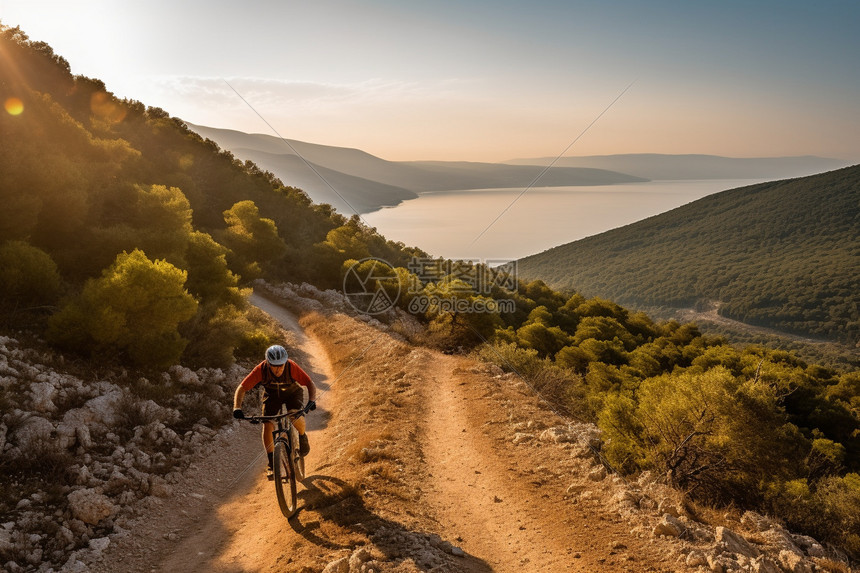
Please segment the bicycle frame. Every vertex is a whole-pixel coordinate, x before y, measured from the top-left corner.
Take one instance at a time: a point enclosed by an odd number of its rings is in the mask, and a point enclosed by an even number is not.
[[[307,410],[303,408],[298,410],[289,410],[273,416],[262,416],[246,417],[245,419],[254,424],[271,422],[275,424],[272,434],[273,444],[273,461],[276,493],[282,512],[288,519],[294,515],[297,509],[297,487],[296,482],[304,479],[304,459],[299,453],[298,432],[292,421],[306,414]]]

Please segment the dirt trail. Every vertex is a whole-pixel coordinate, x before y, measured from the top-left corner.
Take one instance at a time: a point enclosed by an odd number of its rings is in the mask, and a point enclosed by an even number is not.
[[[571,500],[567,492],[572,480],[582,480],[593,462],[576,459],[570,451],[534,438],[527,444],[512,443],[514,420],[538,420],[535,430],[559,423],[551,412],[541,411],[529,389],[493,376],[472,360],[408,346],[350,317],[316,317],[306,335],[292,314],[266,299],[255,295],[251,301],[295,333],[294,355],[319,386],[318,408],[309,418],[310,453],[298,517],[287,522],[279,511],[271,484],[263,476],[264,460],[257,427],[241,424],[219,444],[215,455],[201,462],[162,507],[152,508],[138,528],[93,571],[270,572],[278,571],[315,572],[362,546],[370,549],[378,571],[478,572],[681,571],[684,567],[666,567],[668,552],[631,531],[631,526],[606,507],[606,498]],[[380,418],[362,419],[353,413],[369,409],[387,413]],[[330,389],[337,371],[343,379]]]
[[[516,572],[533,571],[544,573],[580,571],[654,571],[664,568],[666,555],[632,532],[630,524],[618,516],[598,493],[592,503],[572,501],[566,490],[573,477],[588,472],[588,462],[581,460],[576,464],[558,448],[533,439],[516,445],[514,423],[507,418],[511,415],[526,426],[535,401],[531,393],[501,392],[486,384],[487,376],[470,374],[475,364],[467,359],[433,353],[433,382],[426,385],[424,395],[428,404],[424,447],[431,472],[427,498],[445,529],[458,537],[461,546],[471,558],[480,561],[483,567],[471,567],[472,571]],[[537,432],[545,425],[537,418],[552,422],[554,415],[545,413],[532,421]],[[601,488],[592,482],[595,491]]]
[[[532,570],[539,571],[570,570],[574,546],[566,535],[560,535],[555,523],[545,524],[544,519],[554,520],[555,516],[545,515],[546,508],[508,474],[518,462],[514,457],[503,461],[492,454],[493,445],[480,433],[471,429],[469,419],[473,414],[467,386],[459,382],[454,372],[457,361],[449,356],[435,362],[434,384],[428,385],[425,398],[431,405],[426,423],[425,449],[432,472],[430,479],[430,501],[438,510],[440,519],[447,529],[458,533],[462,547],[467,553],[483,560],[497,572]]]
[[[683,322],[708,322],[744,333],[762,336],[771,336],[791,341],[820,346],[833,345],[833,341],[813,338],[781,331],[772,328],[753,325],[720,315],[719,310],[722,302],[715,302],[706,310],[698,310],[691,308],[682,308],[674,310],[676,319]]]
[[[159,567],[159,571],[208,572],[243,572],[260,570],[263,563],[267,569],[276,569],[292,562],[297,554],[284,540],[295,536],[288,521],[284,519],[276,502],[272,485],[263,475],[264,458],[260,455],[247,470],[245,479],[237,487],[239,493],[217,508],[215,515],[192,535],[184,539]],[[250,301],[296,334],[298,349],[308,358],[308,362],[298,361],[311,376],[318,388],[318,410],[307,417],[307,432],[313,449],[320,451],[327,449],[328,432],[322,426],[326,404],[326,395],[330,388],[331,368],[324,351],[315,340],[307,337],[293,315],[281,307],[258,295],[253,295]],[[308,476],[315,473],[318,456],[308,455],[306,470]],[[262,452],[262,445],[259,439],[251,446]],[[300,536],[292,545],[301,545]]]

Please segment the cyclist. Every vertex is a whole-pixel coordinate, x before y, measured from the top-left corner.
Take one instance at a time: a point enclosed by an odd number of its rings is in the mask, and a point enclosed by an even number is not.
[[[261,384],[263,388],[263,416],[277,415],[280,411],[281,406],[285,404],[288,410],[302,409],[303,395],[302,387],[307,387],[309,399],[307,405],[308,411],[316,409],[316,387],[306,372],[288,357],[286,349],[280,345],[273,345],[266,350],[266,359],[260,363],[244,378],[235,391],[233,416],[239,420],[245,417],[242,406],[245,393]],[[264,446],[268,459],[268,464],[266,474],[268,479],[273,480],[273,454],[274,444],[273,439],[274,423],[266,422],[263,427],[262,436]],[[299,434],[301,456],[307,455],[310,450],[304,417],[300,417],[292,421]]]

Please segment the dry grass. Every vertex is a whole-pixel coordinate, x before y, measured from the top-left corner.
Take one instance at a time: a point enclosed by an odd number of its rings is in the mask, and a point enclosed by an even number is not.
[[[414,498],[414,493],[407,485],[403,460],[421,458],[417,439],[402,439],[416,436],[416,429],[402,411],[419,412],[420,406],[415,386],[422,380],[407,368],[413,348],[387,333],[383,333],[353,318],[342,315],[324,316],[314,313],[304,317],[300,322],[322,344],[334,369],[337,400],[329,406],[332,427],[338,427],[340,447],[332,455],[332,462],[338,466],[336,474],[352,485],[356,491],[361,492],[362,502],[368,508],[380,508]],[[369,482],[373,482],[373,495],[369,499],[365,494]]]
[[[816,558],[814,561],[820,570],[830,573],[852,573],[857,571],[845,563],[827,558]]]

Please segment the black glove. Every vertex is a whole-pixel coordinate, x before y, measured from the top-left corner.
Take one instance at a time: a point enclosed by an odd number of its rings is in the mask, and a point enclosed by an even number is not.
[[[313,400],[311,400],[306,404],[305,409],[306,412],[315,410],[316,408],[316,402]]]
[[[233,410],[233,417],[237,419],[244,419],[245,415],[242,409],[238,408],[237,408]]]

